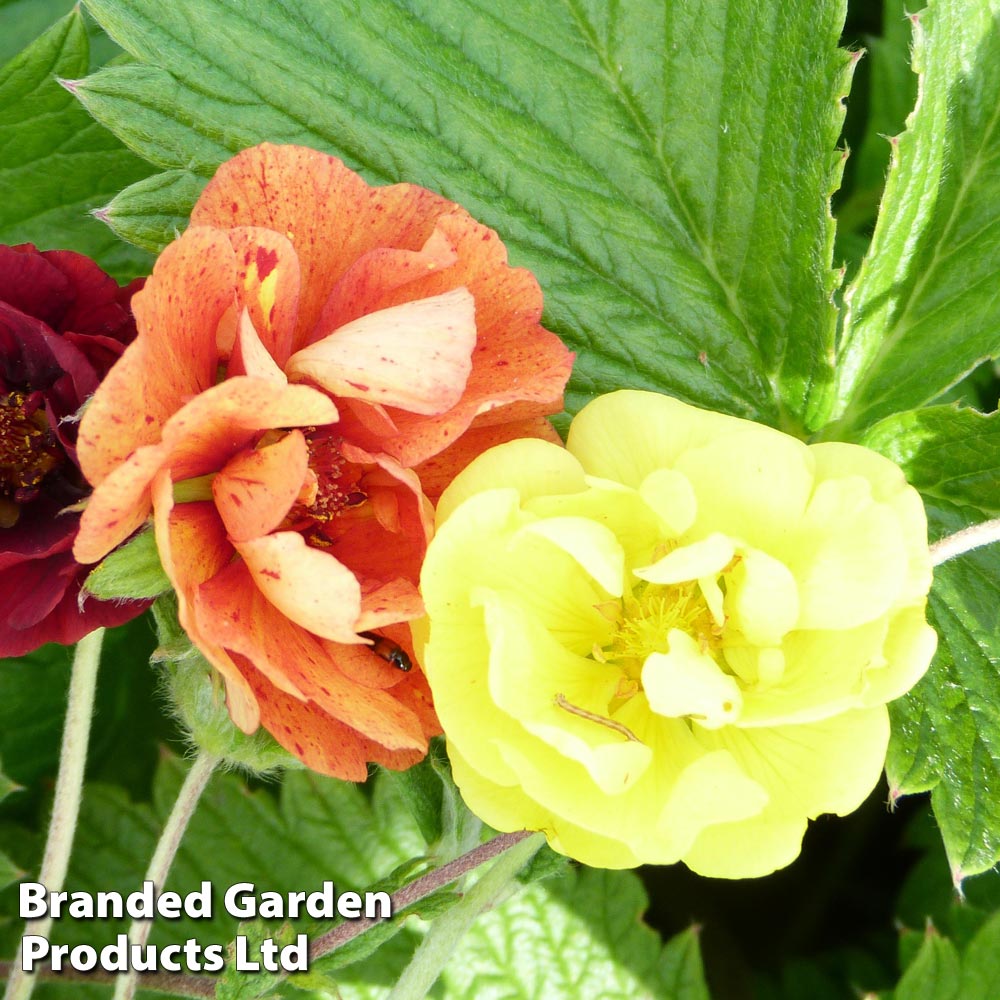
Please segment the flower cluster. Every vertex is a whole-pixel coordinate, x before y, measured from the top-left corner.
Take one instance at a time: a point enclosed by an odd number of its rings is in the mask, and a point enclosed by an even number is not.
[[[434,520],[430,500],[475,455],[497,443],[524,436],[554,437],[543,415],[559,410],[573,356],[540,324],[541,292],[529,272],[509,267],[498,236],[451,202],[412,184],[372,188],[333,157],[303,148],[263,146],[246,151],[222,167],[194,207],[190,228],[163,253],[134,307],[139,336],[94,395],[79,431],[80,464],[94,488],[74,550],[81,563],[99,560],[153,514],[160,559],[178,595],[180,623],[225,680],[229,712],[245,732],[263,724],[284,746],[317,771],[363,780],[370,760],[398,769],[419,760],[438,725],[421,670],[407,670],[413,653],[408,622],[424,614],[416,583]]]
[[[81,607],[78,599],[85,572],[71,552],[80,516],[66,510],[86,497],[90,490],[78,467],[76,445],[78,410],[136,334],[129,301],[141,282],[122,288],[87,257],[68,251],[39,251],[31,245],[0,246],[0,656],[19,656],[49,641],[72,643],[96,627],[117,625],[139,614],[147,605],[140,602],[111,603],[89,600]]]
[[[438,509],[438,530],[425,559],[421,585],[428,613],[421,652],[460,788],[471,809],[499,830],[542,829],[555,848],[591,865],[615,868],[683,860],[697,872],[718,877],[756,877],[788,864],[797,855],[808,817],[854,810],[874,787],[883,765],[889,730],[886,702],[904,693],[924,674],[937,640],[924,618],[931,573],[922,502],[893,463],[861,447],[837,443],[809,445],[765,426],[697,409],[657,394],[626,391],[599,398],[575,417],[566,450],[541,441],[517,441],[492,450],[471,464],[444,493]]]

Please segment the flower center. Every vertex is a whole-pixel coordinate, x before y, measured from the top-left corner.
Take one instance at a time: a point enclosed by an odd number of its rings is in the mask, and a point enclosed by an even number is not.
[[[718,625],[698,583],[692,581],[675,585],[654,584],[642,582],[619,602],[614,602],[616,628],[610,643],[594,651],[595,659],[616,664],[638,685],[646,658],[652,653],[665,653],[669,652],[668,633],[675,628],[694,638],[702,650],[714,655],[722,649],[723,627]]]
[[[35,500],[45,477],[65,461],[65,455],[51,432],[45,412],[43,396],[40,392],[29,393],[11,392],[0,399],[0,527],[10,527],[18,520],[19,507]]]
[[[309,466],[317,477],[316,495],[310,504],[303,504],[298,508],[299,512],[317,522],[326,523],[347,512],[352,511],[366,504],[369,498],[360,483],[366,471],[362,466],[346,461],[339,448],[344,441],[329,429],[308,428],[305,433],[309,454]]]

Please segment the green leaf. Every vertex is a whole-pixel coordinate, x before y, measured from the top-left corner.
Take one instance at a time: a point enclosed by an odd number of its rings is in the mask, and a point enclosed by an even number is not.
[[[939,633],[939,647],[927,675],[908,695],[891,704],[892,734],[886,768],[893,796],[932,789],[932,801],[955,881],[990,868],[1000,856],[1000,804],[990,790],[1000,778],[1000,638],[996,626],[996,594],[1000,571],[1000,553],[995,545],[956,558],[936,568],[929,604],[929,619]],[[926,500],[931,537],[938,538],[1000,513],[1000,414],[984,415],[968,408],[938,406],[887,417],[866,432],[862,442],[897,462]]]
[[[134,598],[146,599],[156,597],[172,588],[171,582],[164,571],[159,556],[154,532],[150,529],[140,533],[106,557],[88,576],[85,585],[85,590],[99,599]]]
[[[159,198],[148,183],[117,198],[108,219],[143,245],[159,245],[177,207],[178,186],[206,176],[229,154],[263,140],[306,144],[335,153],[373,182],[408,180],[442,191],[502,233],[515,263],[534,269],[546,294],[548,325],[580,352],[570,394],[571,410],[596,393],[622,386],[661,389],[700,404],[794,428],[821,423],[832,378],[835,273],[830,269],[833,232],[827,199],[839,180],[842,157],[835,150],[853,58],[836,48],[844,4],[825,0],[723,0],[705,5],[529,0],[511,18],[481,0],[290,1],[264,8],[250,0],[89,0],[88,9],[138,64],[105,69],[76,88],[88,109],[141,155],[171,172]]]
[[[6,195],[0,203],[0,243],[32,242],[41,247],[72,249],[90,256],[122,281],[149,270],[149,256],[120,242],[106,227],[86,214],[123,187],[149,174],[149,167],[130,153],[109,133],[93,121],[57,80],[84,76],[89,70],[89,45],[83,17],[76,8],[0,70],[0,187]]]
[[[964,995],[959,993],[960,962],[958,954],[953,944],[930,928],[916,957],[901,979],[894,994],[894,1000],[965,1000]]]
[[[1000,857],[1000,802],[994,792],[1000,781],[1000,635],[997,631],[996,582],[1000,577],[1000,553],[993,546],[967,553],[936,568],[927,617],[939,634],[938,650],[927,674],[908,695],[890,704],[892,733],[886,767],[892,797],[931,789],[931,800],[947,852],[953,880],[958,885],[964,877],[988,870]],[[931,507],[932,522],[942,534],[963,528],[968,522],[955,508]]]
[[[24,876],[25,872],[8,857],[6,853],[0,851],[0,890],[4,889],[18,881]]]
[[[582,869],[559,879],[533,884],[497,909],[481,917],[459,945],[443,976],[446,997],[523,998],[544,997],[548,1000],[576,1000],[663,997],[672,1000],[708,1000],[697,933],[691,929],[663,945],[656,934],[639,920],[649,901],[635,873]]]
[[[969,945],[962,957],[961,987],[958,995],[963,1000],[994,1000],[1000,980],[1000,911],[982,928]]]
[[[861,439],[863,443],[901,465],[908,481],[932,504],[940,502],[972,509],[969,514],[977,513],[984,519],[1000,515],[1000,413],[985,415],[973,409],[950,406],[938,406],[898,413],[886,418],[867,430]]]
[[[986,358],[1000,354],[1000,299],[994,293],[1000,273],[1000,45],[999,0],[938,0],[914,20],[914,66],[920,73],[920,98],[903,134],[895,142],[892,164],[870,252],[848,292],[837,391],[838,432],[843,435],[892,413],[929,402]]]
[[[23,786],[10,778],[4,773],[0,767],[0,802],[15,792],[22,790]]]
[[[147,250],[157,252],[178,236],[192,207],[207,181],[187,170],[169,170],[151,176],[135,183],[113,198],[109,204],[94,213],[122,238]]]
[[[883,36],[865,38],[866,56],[858,70],[867,68],[869,81],[866,124],[859,147],[846,164],[845,185],[851,184],[851,194],[836,211],[839,244],[846,233],[856,232],[873,224],[876,218],[890,159],[890,139],[901,131],[916,99],[916,78],[910,66],[910,48],[913,30],[905,0],[884,0],[882,16]]]

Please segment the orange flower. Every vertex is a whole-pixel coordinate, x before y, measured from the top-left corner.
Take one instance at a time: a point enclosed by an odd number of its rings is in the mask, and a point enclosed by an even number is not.
[[[498,237],[450,201],[413,185],[372,188],[337,160],[310,149],[266,146],[249,149],[221,167],[194,208],[191,228],[162,254],[145,289],[133,302],[139,334],[92,399],[81,424],[78,447],[82,469],[95,488],[74,549],[80,562],[97,561],[153,514],[161,560],[178,594],[181,624],[224,678],[233,721],[248,733],[261,724],[311,768],[348,779],[364,780],[368,760],[401,769],[420,759],[438,726],[423,675],[376,655],[396,645],[412,655],[408,624],[424,611],[416,586],[433,519],[429,501],[476,454],[505,439],[552,435],[542,415],[559,409],[572,358],[556,337],[539,326],[542,296],[530,272],[510,268]]]

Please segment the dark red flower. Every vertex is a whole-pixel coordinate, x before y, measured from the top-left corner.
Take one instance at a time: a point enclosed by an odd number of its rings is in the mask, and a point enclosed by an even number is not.
[[[85,256],[69,251],[39,251],[28,243],[19,246],[0,246],[0,656],[19,656],[49,641],[72,643],[96,627],[120,624],[142,612],[148,602],[110,603],[87,599],[81,612],[77,602],[80,588],[89,569],[76,563],[72,551],[80,514],[63,512],[91,492],[78,467],[76,453],[77,413],[136,333],[129,303],[141,280],[123,288]]]

